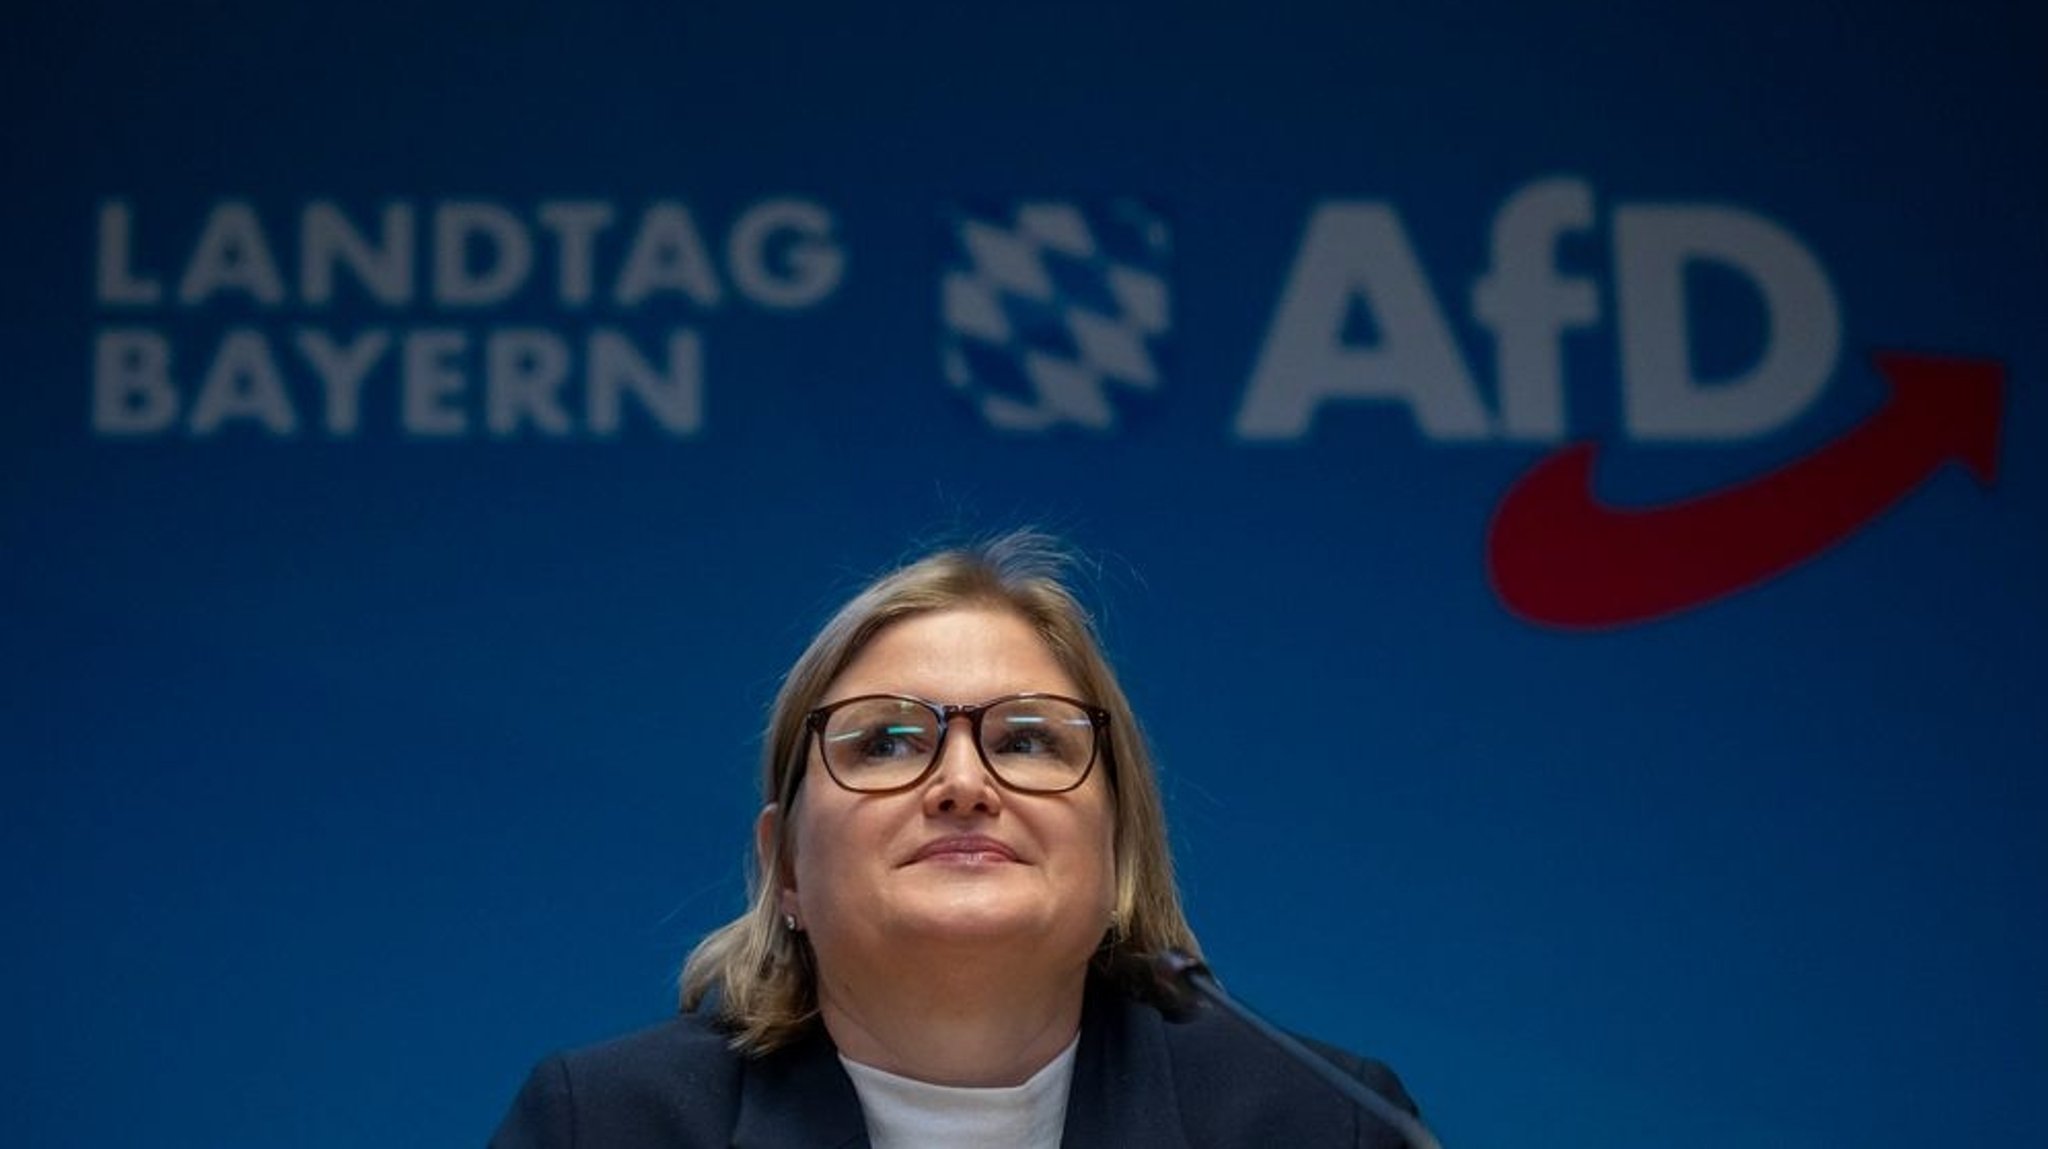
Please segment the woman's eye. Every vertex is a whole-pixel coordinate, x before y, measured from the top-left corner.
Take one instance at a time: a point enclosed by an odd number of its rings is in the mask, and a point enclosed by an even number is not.
[[[1047,730],[1035,729],[1014,731],[1006,735],[997,748],[997,752],[1004,755],[1039,757],[1044,756],[1057,756],[1058,743]]]
[[[872,733],[860,743],[863,757],[871,759],[887,759],[909,756],[922,752],[919,738],[924,732],[922,727],[906,726],[882,728]]]

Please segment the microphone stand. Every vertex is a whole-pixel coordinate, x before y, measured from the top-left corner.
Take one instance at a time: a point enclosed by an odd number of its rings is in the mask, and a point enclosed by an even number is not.
[[[1204,963],[1177,948],[1151,957],[1153,976],[1177,1002],[1188,1003],[1196,995],[1237,1018],[1340,1093],[1401,1134],[1412,1149],[1441,1149],[1440,1144],[1422,1122],[1240,1003],[1225,992]]]

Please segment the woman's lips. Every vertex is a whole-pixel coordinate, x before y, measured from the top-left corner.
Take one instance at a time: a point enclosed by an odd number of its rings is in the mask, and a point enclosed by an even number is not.
[[[1018,861],[1016,853],[1005,844],[995,839],[981,836],[967,835],[937,839],[922,846],[910,857],[909,864],[932,862],[959,864],[984,864],[1014,862]]]

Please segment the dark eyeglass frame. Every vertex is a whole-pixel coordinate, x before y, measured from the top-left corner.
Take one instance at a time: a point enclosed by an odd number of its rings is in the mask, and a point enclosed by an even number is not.
[[[973,704],[940,703],[910,695],[890,693],[872,693],[841,699],[808,711],[804,721],[826,772],[835,784],[852,793],[879,795],[899,793],[923,785],[940,763],[956,716],[969,719],[973,746],[986,772],[1004,789],[1023,794],[1050,795],[1070,792],[1084,784],[1103,755],[1111,716],[1107,709],[1067,696],[1046,692],[1025,692],[1006,695]],[[885,788],[852,787],[834,771],[823,738],[830,714],[850,704],[876,700],[898,701],[922,707],[938,719],[938,735],[927,763],[912,780]],[[990,759],[982,739],[983,716],[992,709],[1008,703],[1034,700],[1056,701],[1076,707],[1088,716],[1091,726],[1091,758],[1070,784],[1051,789],[1021,786],[1004,777]]]

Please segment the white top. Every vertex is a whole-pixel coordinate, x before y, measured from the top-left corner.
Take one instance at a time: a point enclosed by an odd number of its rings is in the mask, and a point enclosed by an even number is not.
[[[864,1113],[872,1149],[1057,1149],[1060,1143],[1079,1036],[1024,1084],[1008,1087],[977,1088],[936,1085],[896,1075],[840,1056],[854,1086]]]

